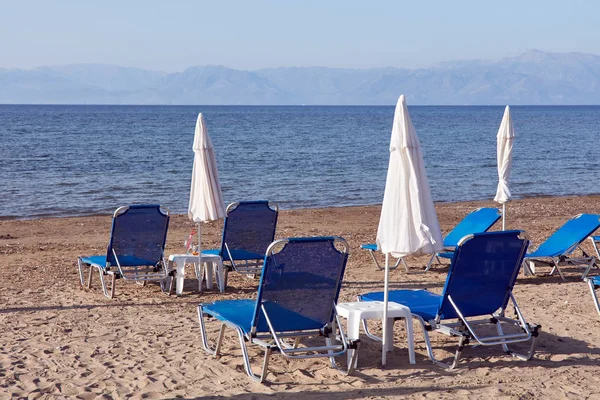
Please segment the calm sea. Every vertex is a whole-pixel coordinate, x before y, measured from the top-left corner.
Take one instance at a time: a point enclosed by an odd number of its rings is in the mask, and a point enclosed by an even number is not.
[[[268,199],[278,202],[282,209],[376,204],[382,201],[394,107],[292,106],[60,106],[0,105],[0,218],[30,218],[111,213],[117,206],[133,203],[162,203],[178,214],[187,210],[193,155],[192,144],[197,113],[204,114],[215,149],[225,203],[243,199]],[[512,174],[510,185],[514,197],[600,193],[599,177],[600,106],[558,107],[511,107],[516,135]],[[449,201],[493,199],[497,187],[496,135],[503,113],[503,107],[439,106],[414,106],[409,109],[422,146],[434,201]]]

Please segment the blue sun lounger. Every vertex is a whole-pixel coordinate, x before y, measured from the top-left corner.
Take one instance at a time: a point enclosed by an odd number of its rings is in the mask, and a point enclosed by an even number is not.
[[[337,368],[334,357],[345,353],[349,345],[341,328],[335,309],[347,260],[347,244],[341,237],[319,237],[315,238],[294,238],[277,240],[269,246],[265,256],[263,269],[256,299],[222,300],[198,306],[199,321],[204,349],[215,356],[219,353],[224,334],[225,326],[237,330],[247,374],[256,381],[263,382],[267,374],[269,359],[272,351],[279,351],[284,357],[295,358],[329,357],[333,367]],[[261,345],[265,350],[262,371],[257,376],[252,370],[245,342]],[[209,347],[204,320],[208,316],[214,317],[222,323],[214,350]],[[299,345],[300,339],[307,337],[325,337],[325,345],[304,347]],[[341,343],[337,344],[332,339],[336,338],[335,326],[339,327]]]
[[[568,221],[543,242],[535,251],[526,255],[524,262],[524,269],[527,274],[535,274],[536,264],[545,264],[552,267],[550,275],[557,271],[564,282],[565,278],[560,266],[566,265],[583,266],[586,268],[582,277],[585,278],[595,262],[595,257],[587,254],[580,246],[582,242],[600,227],[600,216],[595,214],[579,214]],[[569,257],[578,247],[582,254],[580,257]]]
[[[225,268],[225,287],[227,283],[227,275],[230,270],[249,275],[260,273],[266,249],[274,240],[278,215],[278,204],[266,201],[243,201],[229,204],[226,210],[226,215],[223,229],[221,247],[217,249],[202,250],[203,254],[218,255],[222,258]]]
[[[160,281],[164,291],[169,273],[164,258],[164,249],[169,221],[169,210],[159,205],[131,205],[118,208],[113,215],[111,233],[106,255],[101,255],[78,258],[78,267],[81,285],[85,285],[84,270],[86,266],[90,267],[87,287],[91,288],[92,274],[94,267],[98,270],[104,295],[110,298],[114,298],[115,286],[115,279],[120,278],[139,282],[154,281]],[[106,275],[112,277],[110,292],[107,288],[105,280]]]
[[[506,353],[524,360],[530,360],[534,353],[536,340],[540,327],[527,324],[512,293],[513,288],[529,242],[521,231],[502,231],[473,234],[461,239],[453,255],[445,285],[441,295],[424,290],[395,290],[389,292],[389,301],[401,304],[409,307],[413,315],[421,324],[429,357],[437,365],[451,369],[457,366],[463,349],[472,340],[483,346],[501,345]],[[434,356],[429,336],[430,330],[459,338],[459,344],[452,363],[447,363],[437,360]],[[531,340],[531,346],[528,353],[523,355],[512,352],[507,345]],[[382,301],[384,292],[374,292],[359,296],[360,301]],[[513,303],[516,319],[506,317],[505,313],[509,300]],[[496,326],[496,333],[490,335],[489,330],[480,329],[485,325]]]
[[[437,253],[432,256],[425,268],[427,272],[432,266],[434,259],[437,259],[437,263],[441,265],[440,257],[449,259],[452,258],[452,253],[458,244],[459,240],[465,236],[474,233],[484,232],[491,228],[503,215],[495,208],[478,208],[470,213],[451,231],[447,235],[444,239],[444,247],[443,251]],[[362,244],[361,248],[369,250],[370,254],[376,265],[379,269],[383,269],[375,257],[374,253],[377,249],[376,244]],[[404,268],[408,271],[406,264],[401,257],[391,269],[396,268],[402,260],[404,264]]]
[[[501,212],[495,208],[478,208],[470,213],[452,230],[445,236],[443,246],[444,250],[433,255],[426,266],[425,271],[429,270],[433,264],[435,258],[440,265],[441,263],[440,257],[448,259],[451,259],[454,251],[458,245],[459,241],[465,236],[476,233],[480,233],[488,231],[502,216]]]

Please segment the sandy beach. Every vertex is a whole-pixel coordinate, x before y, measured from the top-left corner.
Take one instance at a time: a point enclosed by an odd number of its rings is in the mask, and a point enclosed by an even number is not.
[[[466,348],[460,367],[450,372],[430,363],[420,331],[415,324],[417,363],[410,366],[402,324],[396,324],[396,349],[389,355],[386,369],[380,368],[380,344],[363,336],[358,371],[347,377],[330,368],[326,360],[287,360],[275,354],[265,386],[253,382],[245,374],[236,335],[228,329],[219,360],[202,351],[196,311],[197,303],[220,299],[249,298],[256,293],[257,281],[231,273],[227,290],[222,295],[215,289],[199,293],[192,269],[188,268],[183,297],[163,295],[157,284],[139,285],[118,280],[115,300],[103,297],[96,273],[92,290],[80,286],[76,266],[77,256],[104,253],[109,238],[110,216],[0,221],[0,365],[0,398],[217,398],[252,399],[260,397],[326,399],[393,398],[600,398],[600,347],[600,317],[595,310],[586,284],[581,281],[581,270],[566,268],[567,282],[561,282],[558,276],[519,277],[514,293],[527,320],[543,326],[535,358],[527,363],[504,355],[499,348]],[[338,235],[347,239],[351,251],[340,301],[353,301],[359,293],[383,289],[383,272],[378,270],[360,245],[374,241],[379,215],[379,206],[281,211],[276,237]],[[507,227],[526,230],[535,247],[568,219],[579,213],[600,213],[600,196],[522,199],[508,203]],[[400,268],[391,273],[391,288],[426,288],[440,293],[448,268],[439,266],[424,274],[407,274]],[[470,211],[480,206],[497,206],[490,201],[435,204],[444,235]],[[194,225],[183,215],[172,216],[165,255],[183,252],[183,242]],[[203,228],[203,247],[216,247],[220,242],[221,222],[214,222]],[[457,343],[442,335],[432,335],[436,353],[449,355]],[[426,262],[426,257],[407,259],[409,266],[419,270]],[[249,346],[255,362],[260,362],[258,346]],[[214,335],[219,324],[211,323],[208,328]]]

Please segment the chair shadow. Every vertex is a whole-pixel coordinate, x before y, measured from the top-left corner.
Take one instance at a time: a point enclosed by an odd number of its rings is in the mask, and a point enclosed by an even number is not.
[[[566,281],[563,281],[559,274],[556,271],[553,275],[549,275],[550,268],[546,269],[542,272],[532,276],[525,276],[524,273],[519,274],[517,281],[518,284],[527,284],[531,285],[550,284],[555,283],[560,284],[560,283],[583,282],[582,275],[583,271],[569,268],[562,268],[563,274],[565,275]],[[579,274],[574,275],[576,270]]]
[[[396,349],[388,358],[388,364],[385,369],[391,373],[387,376],[376,377],[362,373],[361,370],[378,367],[380,352],[376,351],[377,356],[372,358],[372,362],[365,363],[364,357],[360,356],[363,361],[350,377],[362,380],[367,385],[389,383],[402,379],[426,379],[438,376],[454,376],[462,370],[473,370],[479,368],[496,368],[510,367],[535,368],[540,367],[553,369],[568,366],[597,366],[599,360],[579,357],[563,359],[555,361],[545,358],[553,355],[578,353],[600,355],[600,349],[592,348],[585,342],[541,331],[537,346],[537,350],[532,360],[528,361],[519,360],[504,354],[499,345],[491,348],[479,346],[469,346],[464,350],[462,359],[456,370],[447,370],[432,364],[426,354],[418,352],[416,365],[407,365],[406,349],[401,353]],[[297,398],[314,399],[346,399],[373,398],[414,395],[419,393],[452,392],[463,390],[479,392],[490,385],[457,386],[459,387],[436,386],[416,387],[403,385],[384,388],[362,388],[350,391],[335,392],[335,386],[331,386],[331,390],[324,391],[318,390],[314,391],[306,390],[299,392],[281,392],[271,395],[263,394],[259,397],[282,399],[293,399]],[[228,396],[211,395],[197,398],[202,399],[222,399],[253,400],[257,398],[257,394],[243,394]],[[549,340],[561,341],[564,351],[551,353],[544,352],[544,343]],[[439,355],[440,351],[448,352],[449,359],[456,348],[457,340],[451,344],[434,347],[434,354]],[[279,387],[286,388],[295,383],[289,380],[269,382],[265,384],[275,390]],[[316,382],[314,383],[303,383],[303,386],[323,384]],[[284,377],[278,375],[278,380]],[[340,385],[347,382],[340,381]]]
[[[479,390],[484,386],[457,386],[450,388],[442,386],[412,387],[414,386],[398,386],[386,388],[364,388],[347,391],[334,392],[329,390],[325,391],[320,390],[314,391],[309,390],[297,392],[281,392],[273,394],[262,394],[246,393],[228,396],[212,395],[200,397],[190,397],[185,400],[197,399],[208,400],[228,399],[235,400],[255,400],[258,398],[291,399],[331,399],[335,400],[373,398],[385,398],[393,396],[405,396],[418,393],[451,392],[462,390]],[[277,386],[280,384],[267,383],[266,386]],[[285,386],[290,385],[287,382]]]
[[[174,304],[171,300],[166,302],[141,303],[127,302],[128,303],[120,302],[115,302],[100,304],[84,304],[68,306],[57,305],[51,306],[25,307],[17,307],[0,309],[0,314],[4,314],[22,312],[51,311],[57,311],[82,310],[86,309],[86,310],[98,308],[125,307],[157,307]],[[178,304],[192,304],[197,307],[199,301],[185,301],[183,302],[179,301]]]
[[[441,376],[454,376],[464,370],[470,371],[480,368],[491,368],[495,369],[504,367],[529,369],[542,367],[548,369],[577,366],[597,366],[599,357],[590,357],[590,355],[600,356],[600,350],[587,342],[546,332],[541,330],[536,346],[536,352],[531,360],[525,361],[506,355],[500,346],[488,346],[466,345],[456,370],[448,370],[433,364],[428,356],[422,339],[417,341],[416,365],[408,365],[408,352],[401,339],[392,353],[388,353],[388,360],[385,370],[390,373],[385,376],[374,376],[363,373],[366,369],[380,368],[381,347],[379,343],[361,334],[362,347],[361,345],[358,369],[349,377],[359,379],[366,385],[372,385],[395,382],[399,379],[429,379]],[[328,393],[330,398],[347,398],[388,396],[413,394],[422,391],[432,392],[431,388],[403,388],[361,389],[356,392]],[[458,345],[458,339],[449,339],[441,344],[437,343],[437,338],[445,338],[445,336],[432,334],[434,354],[440,361],[447,362],[451,360]],[[295,382],[285,379],[284,375],[278,374],[278,381],[267,383],[272,387],[287,387]],[[300,393],[290,393],[290,397],[301,395],[319,399],[324,393],[307,391]],[[510,346],[512,351],[526,353],[531,342]],[[257,362],[261,356],[251,356],[253,364]],[[552,361],[552,357],[566,355],[571,357],[559,357]],[[472,387],[481,390],[482,386]],[[222,398],[209,396],[204,398]],[[432,390],[443,390],[438,387]],[[232,398],[247,398],[233,396]],[[320,385],[316,381],[313,385]],[[303,383],[304,386],[312,383]]]
[[[552,368],[558,368],[566,366],[597,366],[600,358],[600,349],[587,342],[546,332],[542,328],[538,337],[533,358],[527,362],[505,354],[500,346],[483,346],[472,343],[464,348],[458,367],[454,370],[446,370],[432,363],[426,353],[424,341],[417,341],[416,345],[422,345],[423,352],[416,352],[417,364],[413,367],[422,368],[441,375],[452,375],[462,368],[472,369],[486,367],[490,368],[522,366],[524,368],[535,367]],[[447,342],[440,345],[434,342],[433,353],[440,361],[450,362],[458,345],[458,340],[448,338]],[[390,368],[406,366],[406,355],[388,357],[388,363]],[[531,341],[509,346],[512,351],[523,353],[528,351]],[[430,334],[431,339],[445,336]],[[377,356],[379,356],[379,343],[373,341],[378,349]],[[371,339],[361,336],[363,342]],[[401,348],[402,352],[407,354],[406,348]],[[573,357],[561,357],[565,355]],[[557,360],[551,360],[554,356]],[[599,357],[590,357],[590,355]]]

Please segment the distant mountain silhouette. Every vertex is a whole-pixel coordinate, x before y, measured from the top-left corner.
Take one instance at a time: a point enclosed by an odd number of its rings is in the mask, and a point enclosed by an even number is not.
[[[17,69],[0,69],[0,103],[49,104],[153,104],[296,105],[394,105],[400,93],[406,94],[411,104],[433,105],[540,104],[600,104],[600,56],[581,53],[551,53],[532,50],[518,56],[492,60],[475,60],[443,62],[429,68],[414,69],[384,68],[360,69],[346,69],[315,67],[285,67],[246,71],[211,65],[191,67],[181,72],[171,73],[101,64],[82,64],[51,67],[41,67],[29,70]]]

